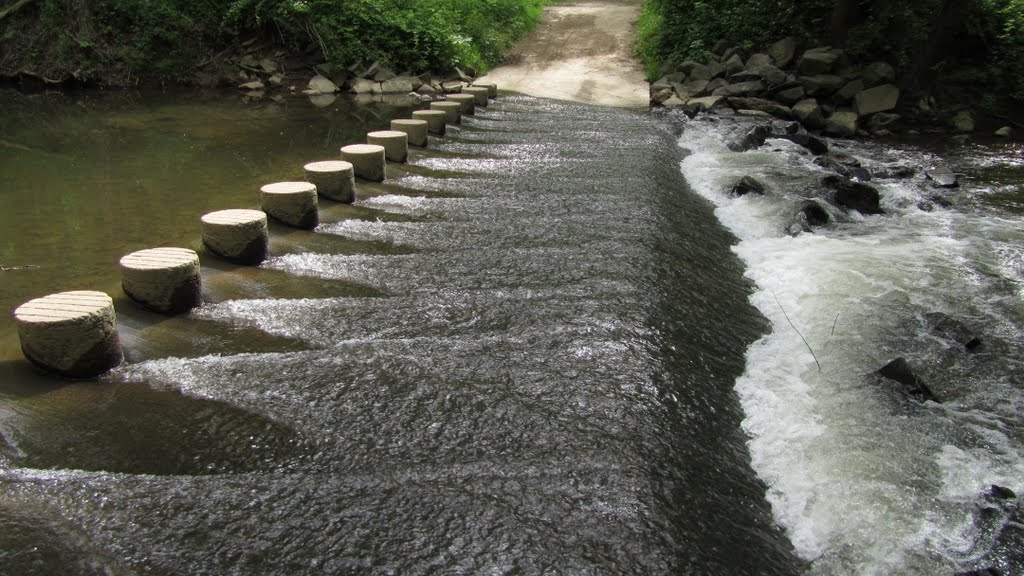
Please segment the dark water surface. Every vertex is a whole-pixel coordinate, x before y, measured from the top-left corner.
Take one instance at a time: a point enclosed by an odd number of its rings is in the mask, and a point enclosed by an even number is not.
[[[102,289],[114,294],[129,362],[97,382],[63,383],[39,375],[20,359],[10,319],[2,320],[4,359],[0,367],[0,568],[14,574],[425,574],[793,574],[802,569],[786,537],[775,527],[762,485],[752,473],[734,381],[744,371],[744,352],[767,327],[748,299],[752,288],[730,246],[737,240],[716,222],[711,203],[689,191],[679,168],[682,154],[672,122],[646,113],[569,104],[507,95],[412,156],[409,166],[390,165],[385,184],[359,184],[359,203],[352,207],[322,201],[322,224],[314,233],[272,228],[274,258],[255,270],[225,266],[203,254],[206,306],[189,317],[168,319],[141,312],[117,293],[116,260],[129,251],[156,245],[198,246],[198,216],[213,209],[255,206],[261,183],[300,178],[302,163],[336,156],[336,149],[410,111],[396,105],[353,105],[343,99],[321,110],[299,99],[243,105],[234,100],[190,95],[138,100],[12,98],[5,106],[0,265],[39,267],[1,273],[4,308],[56,289]]]

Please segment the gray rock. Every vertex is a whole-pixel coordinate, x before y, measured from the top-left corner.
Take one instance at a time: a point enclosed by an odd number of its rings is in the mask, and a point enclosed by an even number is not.
[[[845,105],[850,103],[856,95],[864,90],[864,83],[859,78],[848,82],[833,95],[833,100],[836,104]]]
[[[974,132],[975,127],[975,122],[973,116],[969,110],[961,110],[951,119],[951,124],[956,131],[964,133]]]
[[[724,85],[712,92],[712,95],[719,96],[740,96],[760,93],[765,90],[765,86],[763,82],[759,80]]]
[[[733,54],[732,56],[723,62],[726,75],[731,75],[742,71],[745,67],[742,58],[737,54]]]
[[[824,186],[834,192],[834,202],[841,207],[853,210],[866,215],[885,214],[880,205],[880,196],[877,190],[873,186],[859,182],[855,182],[842,176],[830,175],[823,178],[821,182]]]
[[[967,327],[964,323],[945,314],[937,312],[931,312],[924,315],[925,324],[930,332],[938,337],[958,343],[962,345],[969,351],[975,351],[982,343],[981,338],[977,336],[975,332]]]
[[[799,81],[804,88],[807,94],[813,96],[830,96],[842,87],[845,83],[842,77],[834,75],[827,75],[812,75],[800,77]]]
[[[662,106],[669,107],[683,107],[686,103],[673,94],[673,95],[661,103]]]
[[[735,196],[741,196],[752,193],[759,195],[764,195],[766,190],[765,184],[753,177],[749,176],[743,176],[739,182],[738,182],[731,188],[730,193]]]
[[[339,91],[339,87],[328,79],[319,75],[317,75],[308,81],[308,89],[317,93],[327,94],[334,93]]]
[[[871,174],[861,166],[860,161],[849,155],[841,153],[833,153],[824,155],[815,159],[814,163],[826,169],[836,173],[848,179],[863,181],[871,180]]]
[[[925,383],[920,379],[907,361],[903,358],[899,357],[890,362],[877,371],[877,374],[887,379],[892,380],[902,385],[902,391],[917,400],[922,402],[930,400],[936,402],[940,402]]]
[[[649,96],[650,102],[657,104],[661,104],[670,97],[674,95],[674,89],[670,86],[663,86],[651,85],[649,92]]]
[[[793,37],[788,37],[774,43],[766,49],[767,54],[772,58],[773,64],[779,68],[785,68],[792,60],[795,54],[796,43]]]
[[[706,66],[709,74],[712,79],[722,77],[725,73],[725,67],[720,63],[716,61],[710,61]]]
[[[280,87],[284,81],[284,77],[280,74],[274,74],[268,78],[268,83],[276,87]]]
[[[925,177],[935,185],[942,188],[953,188],[958,187],[958,181],[957,177],[950,167],[944,164],[932,168],[925,171]]]
[[[350,84],[350,92],[356,94],[371,94],[378,90],[379,90],[379,83],[369,79],[363,78],[355,78]]]
[[[707,86],[709,82],[706,80],[691,80],[682,84],[677,84],[673,86],[674,91],[679,98],[685,101],[691,98],[705,95]]]
[[[423,83],[420,87],[416,89],[416,93],[424,96],[431,97],[437,93],[437,90],[429,83]],[[666,93],[666,99],[671,93],[670,88]]]
[[[1005,126],[1000,128],[994,132],[994,135],[998,137],[1011,138],[1013,134],[1012,128],[1009,126]]]
[[[728,85],[729,83],[728,81],[722,78],[715,78],[709,82],[705,90],[707,93],[712,93],[720,87]]]
[[[769,55],[761,53],[754,53],[747,60],[745,66],[747,70],[764,66],[772,66],[772,60]]]
[[[260,91],[264,89],[265,85],[260,81],[252,81],[250,82],[244,83],[238,86],[239,89],[247,91]]]
[[[806,93],[802,86],[795,86],[775,93],[774,99],[782,103],[791,106],[802,100]]]
[[[408,93],[416,90],[413,86],[412,78],[397,76],[381,82],[381,92],[389,94],[398,93]]]
[[[656,89],[666,88],[671,89],[673,83],[680,82],[683,80],[675,80],[671,79],[667,74],[651,84],[651,90]]]
[[[706,66],[702,64],[697,64],[692,66],[687,73],[687,78],[690,80],[702,80],[707,81],[711,79],[712,75],[710,69]]]
[[[860,77],[864,83],[865,87],[870,88],[885,83],[891,83],[895,81],[895,72],[892,66],[884,62],[875,62],[866,66],[861,72]]]
[[[797,102],[792,108],[794,116],[803,124],[809,128],[814,129],[819,129],[825,127],[825,119],[821,108],[815,99],[811,98]]]
[[[685,107],[687,110],[691,110],[695,113],[711,110],[723,100],[723,97],[719,96],[705,96],[707,97],[695,98],[691,98],[686,102]]]
[[[776,120],[772,122],[772,135],[778,137],[782,137],[796,134],[802,131],[802,127],[799,122],[784,120]]]
[[[782,136],[784,138],[802,146],[816,156],[826,154],[829,150],[826,142],[820,138],[806,133],[799,133],[795,134]]]
[[[771,129],[770,124],[761,124],[750,129],[740,141],[727,143],[727,147],[734,152],[744,152],[762,146],[771,133]]]
[[[461,81],[467,83],[472,83],[475,78],[475,71],[469,69],[463,70],[462,68],[456,67],[455,70],[456,77]]]
[[[733,46],[728,48],[723,53],[720,58],[720,62],[724,63],[735,55],[740,55],[742,60],[741,52],[741,48],[738,46]]]
[[[702,67],[706,65],[700,63],[693,60],[686,60],[676,66],[676,71],[685,74],[689,76],[693,69],[697,67]]]
[[[827,118],[825,122],[824,133],[841,137],[851,138],[856,135],[857,128],[858,116],[855,112],[849,111],[836,111]]]
[[[767,99],[757,98],[731,97],[727,100],[733,108],[739,110],[755,110],[760,111],[775,117],[786,119],[792,118],[793,114],[790,108]]]
[[[790,233],[795,235],[796,232],[801,231],[810,232],[813,228],[827,225],[832,220],[827,210],[816,202],[810,201],[802,205],[797,213],[795,225],[789,228]]]
[[[787,76],[782,70],[770,64],[765,64],[752,67],[748,65],[744,72],[757,78],[763,79],[768,86],[776,86],[781,85],[786,82]]]
[[[870,132],[877,135],[883,131],[891,131],[891,129],[901,118],[900,114],[895,114],[882,112],[874,114],[869,117],[867,127]]]
[[[805,52],[801,58],[798,67],[799,73],[803,75],[821,75],[832,71],[842,52],[833,50],[826,48],[816,48]]]
[[[461,93],[463,85],[462,81],[453,80],[448,81],[441,82],[441,91],[445,93]]]
[[[898,101],[900,92],[898,88],[891,84],[884,84],[858,92],[854,98],[853,108],[859,114],[864,116],[880,112],[885,112],[894,109]]]

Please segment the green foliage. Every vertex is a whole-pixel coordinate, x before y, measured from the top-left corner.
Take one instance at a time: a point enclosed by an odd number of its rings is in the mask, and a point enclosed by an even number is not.
[[[996,17],[996,45],[993,51],[995,56],[993,64],[996,73],[1005,80],[1010,94],[1015,100],[1024,102],[1024,0],[995,0],[989,3]]]

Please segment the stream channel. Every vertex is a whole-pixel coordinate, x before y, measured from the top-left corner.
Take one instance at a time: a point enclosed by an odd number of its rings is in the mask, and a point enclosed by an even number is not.
[[[1024,492],[1021,344],[1024,337],[1023,163],[1019,146],[990,143],[942,151],[922,144],[832,143],[867,164],[924,166],[942,154],[963,179],[939,206],[922,176],[877,181],[887,215],[866,217],[833,209],[834,222],[812,233],[786,234],[793,216],[823,173],[799,147],[773,140],[756,152],[732,153],[724,144],[745,130],[743,123],[583,105],[506,94],[389,170],[385,183],[359,182],[354,206],[321,200],[321,225],[311,233],[271,224],[271,259],[255,268],[226,265],[200,249],[198,217],[214,209],[256,207],[261,184],[302,178],[303,163],[337,157],[337,150],[413,110],[408,103],[355,103],[343,97],[319,109],[301,98],[240,103],[236,94],[0,95],[0,306],[9,311],[30,298],[70,288],[103,290],[114,296],[127,362],[94,382],[67,382],[41,374],[22,359],[10,313],[0,316],[0,574],[941,574],[995,566],[1012,575],[1024,570],[1017,501],[988,494],[992,484]],[[205,305],[186,317],[168,318],[144,312],[120,293],[117,259],[133,250],[168,245],[201,251]],[[895,356],[908,358],[944,402],[918,404],[870,373]],[[938,311],[977,329],[984,346],[969,354],[927,324]],[[769,183],[767,196],[730,196],[731,183],[749,173]]]

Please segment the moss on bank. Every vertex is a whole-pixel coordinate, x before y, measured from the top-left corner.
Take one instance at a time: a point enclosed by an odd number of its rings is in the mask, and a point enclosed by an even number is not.
[[[484,70],[496,64],[502,51],[539,21],[542,0],[28,0],[0,20],[0,76],[30,75],[49,81],[75,80],[112,85],[195,83],[203,70],[245,43],[259,40],[310,62],[325,61],[341,68],[380,60],[402,70],[416,72],[449,70],[458,65]]]

